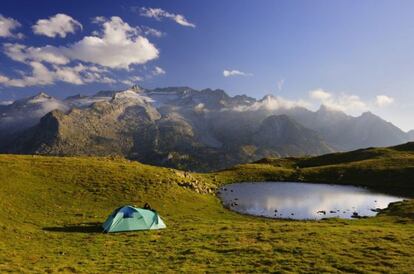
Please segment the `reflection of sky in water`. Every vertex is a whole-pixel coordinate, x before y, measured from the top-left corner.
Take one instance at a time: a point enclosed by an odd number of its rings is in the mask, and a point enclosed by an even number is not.
[[[238,212],[254,215],[258,215],[276,218],[309,219],[318,219],[326,217],[333,217],[350,218],[354,211],[363,216],[375,216],[377,213],[370,210],[377,208],[386,208],[390,202],[399,201],[404,198],[384,194],[376,193],[362,187],[336,185],[320,184],[298,183],[267,182],[265,183],[247,183],[227,185],[221,188],[219,195],[225,205]],[[325,211],[327,215],[317,212],[319,211]]]

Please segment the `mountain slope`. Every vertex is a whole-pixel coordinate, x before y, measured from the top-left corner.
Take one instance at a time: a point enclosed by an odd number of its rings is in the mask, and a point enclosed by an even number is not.
[[[393,145],[406,142],[410,136],[396,127],[371,113],[366,113],[358,117],[351,117],[342,112],[333,110],[323,106],[315,112],[302,107],[287,104],[279,98],[269,95],[259,100],[246,96],[229,96],[222,90],[203,89],[197,90],[187,87],[173,87],[148,90],[135,86],[127,90],[119,91],[101,91],[91,97],[78,95],[59,100],[42,93],[30,98],[19,100],[12,104],[0,106],[0,152],[60,155],[118,155],[147,163],[200,171],[226,168],[236,164],[257,160],[264,157],[314,155],[365,147]]]
[[[277,151],[278,156],[294,156],[306,154],[315,155],[328,153],[333,151],[329,146],[324,143],[317,133],[304,127],[285,115],[276,116],[275,114],[266,118],[261,124],[259,128],[253,136],[253,141],[252,143],[263,150],[271,153]]]
[[[35,125],[39,122],[40,118],[49,112],[53,110],[58,109],[64,111],[68,111],[69,107],[61,101],[46,94],[42,92],[34,96],[23,99],[18,100],[9,105],[1,106],[0,111],[0,132],[4,132],[10,134],[17,132],[21,130]]]
[[[412,130],[407,133],[408,135],[408,137],[410,141],[414,141],[414,130]]]
[[[293,110],[287,113],[304,126],[317,131],[324,140],[337,150],[346,151],[373,146],[390,146],[400,144],[408,141],[408,135],[400,129],[392,124],[384,120],[370,112],[366,112],[357,117],[350,116],[340,111],[334,110],[322,105],[318,111],[314,112],[300,112]]]

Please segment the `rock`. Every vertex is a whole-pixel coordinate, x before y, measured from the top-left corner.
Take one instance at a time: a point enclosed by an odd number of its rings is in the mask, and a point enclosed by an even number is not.
[[[354,218],[359,219],[364,217],[362,216],[360,216],[358,212],[353,212],[352,216],[350,217],[352,218]]]

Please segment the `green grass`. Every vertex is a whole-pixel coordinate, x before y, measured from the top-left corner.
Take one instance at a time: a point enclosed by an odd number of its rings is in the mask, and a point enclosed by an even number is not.
[[[290,221],[259,218],[240,215],[224,209],[217,198],[211,193],[216,187],[230,182],[268,180],[293,180],[331,182],[347,184],[356,179],[358,184],[402,189],[409,195],[413,195],[414,153],[411,149],[373,149],[368,156],[363,157],[364,151],[311,158],[267,159],[255,164],[242,165],[225,171],[205,174],[192,174],[165,168],[153,167],[121,159],[82,157],[55,157],[0,155],[0,273],[15,272],[51,273],[60,272],[98,273],[109,272],[119,273],[172,272],[293,272],[412,273],[414,262],[414,200],[392,205],[377,217],[357,220]],[[110,234],[99,233],[99,226],[113,209],[124,204],[141,205],[148,201],[161,215],[168,226],[166,230]]]

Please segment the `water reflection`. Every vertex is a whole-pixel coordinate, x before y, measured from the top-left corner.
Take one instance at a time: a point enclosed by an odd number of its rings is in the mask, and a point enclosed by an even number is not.
[[[376,209],[382,209],[387,207],[389,203],[402,200],[404,198],[374,192],[362,187],[322,184],[297,183],[277,182],[265,182],[261,183],[246,183],[232,184],[221,188],[219,192],[219,196],[222,200],[224,205],[235,211],[246,214],[276,218],[307,219],[319,219],[329,217],[334,217],[347,218],[365,216],[374,216],[377,214]]]

